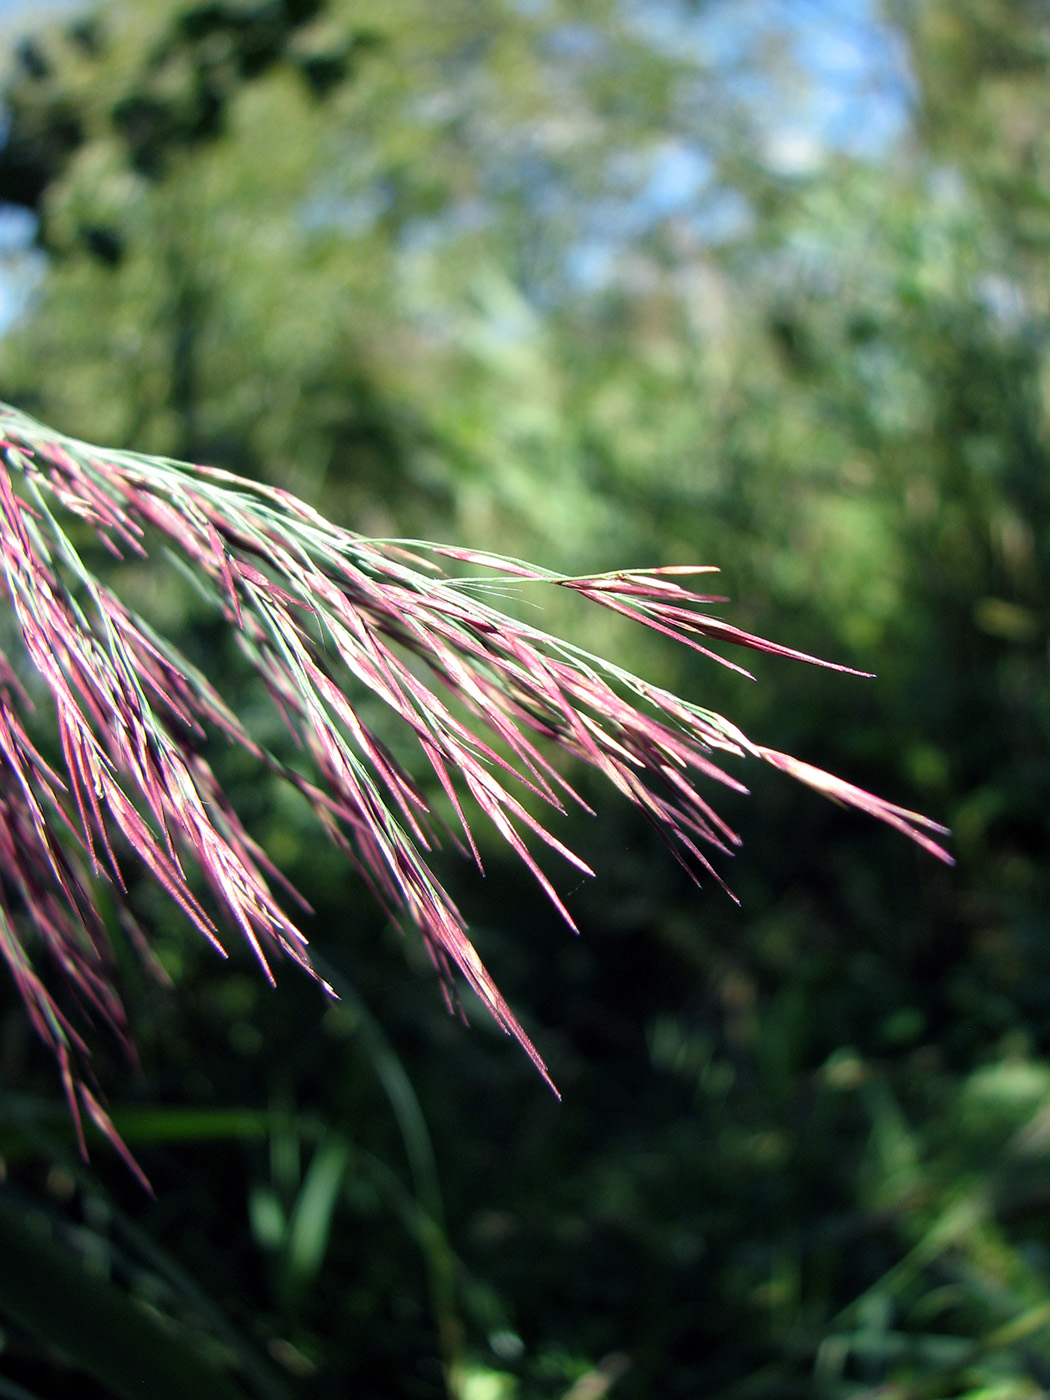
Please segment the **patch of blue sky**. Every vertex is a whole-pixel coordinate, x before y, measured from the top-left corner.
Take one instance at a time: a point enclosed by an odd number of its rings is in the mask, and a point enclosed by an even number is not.
[[[43,275],[46,260],[44,254],[32,246],[38,222],[29,211],[12,205],[0,205],[0,333],[9,328],[31,305],[36,289]]]
[[[71,10],[79,4],[79,8],[85,8],[81,0],[0,0],[0,38],[7,39],[14,32],[29,30],[40,21],[64,10]]]
[[[877,14],[874,0],[719,0],[703,5],[691,0],[625,0],[625,14],[637,34],[665,54],[713,74],[732,105],[742,110],[758,142],[758,155],[773,173],[790,179],[815,174],[831,154],[875,161],[886,156],[907,129],[915,94],[903,37]],[[577,285],[595,291],[615,279],[618,260],[631,243],[668,218],[684,223],[697,241],[714,245],[745,233],[753,219],[744,195],[716,181],[714,163],[704,152],[704,133],[689,134],[689,96],[681,104],[680,132],[648,153],[647,179],[628,191],[625,179],[620,205],[604,199],[592,208],[584,233],[568,259],[568,275]]]
[[[700,149],[676,140],[667,142],[653,154],[648,182],[640,197],[650,215],[656,217],[669,216],[694,203],[708,185],[713,175],[713,164],[709,157]]]
[[[723,0],[699,6],[686,0],[627,0],[627,11],[634,28],[665,53],[687,57],[718,71],[729,95],[742,104],[765,135],[770,166],[787,174],[802,173],[818,164],[826,153],[839,152],[859,158],[880,158],[907,128],[915,92],[903,37],[878,14],[873,0]]]
[[[786,9],[799,11],[791,41],[793,57],[808,79],[805,95],[791,124],[799,134],[808,134],[816,148],[813,159],[818,160],[821,150],[839,151],[859,159],[877,159],[886,154],[907,128],[915,92],[902,37],[873,16],[862,13],[868,6],[854,4],[848,7],[826,0],[802,4],[797,1]]]
[[[32,246],[38,223],[31,211],[10,205],[0,205],[0,333],[8,329],[31,306],[36,289],[43,275],[45,264],[44,254]],[[74,0],[0,0],[0,44],[7,44],[53,13],[72,8]],[[7,126],[6,116],[0,112],[0,142],[4,137]]]
[[[18,253],[29,247],[37,230],[37,218],[28,210],[11,204],[0,204],[0,258]]]
[[[305,200],[299,212],[302,227],[311,232],[325,232],[336,231],[345,236],[357,236],[370,232],[391,207],[394,201],[393,189],[381,182],[374,182],[352,193],[336,195],[318,195]]]
[[[452,243],[459,237],[484,231],[495,226],[495,213],[480,198],[463,199],[437,215],[415,217],[404,222],[398,232],[398,246],[405,254],[414,255],[432,252]]]
[[[567,271],[573,284],[595,291],[615,280],[618,258],[631,247],[668,220],[688,229],[692,239],[712,246],[743,234],[753,221],[749,204],[743,194],[718,180],[714,161],[696,144],[681,136],[667,139],[610,169],[610,196],[590,202],[581,218],[581,235],[567,258]]]
[[[591,60],[600,57],[607,49],[601,32],[593,24],[575,23],[567,23],[555,26],[543,38],[543,48],[546,53],[554,57],[581,60]]]

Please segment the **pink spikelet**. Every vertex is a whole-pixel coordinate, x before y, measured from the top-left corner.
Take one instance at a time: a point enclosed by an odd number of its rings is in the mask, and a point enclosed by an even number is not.
[[[755,745],[727,720],[488,605],[493,579],[450,577],[437,560],[480,565],[523,588],[565,588],[732,666],[706,644],[729,644],[812,662],[817,659],[751,636],[709,613],[719,598],[694,593],[680,580],[712,569],[679,566],[570,578],[499,556],[419,542],[368,539],[340,528],[288,493],[211,468],[84,445],[0,404],[0,561],[22,656],[0,656],[0,949],[36,1030],[56,1055],[71,1108],[117,1139],[89,1084],[84,1015],[100,1017],[126,1042],[128,1029],[114,986],[105,928],[95,910],[96,882],[108,882],[119,905],[127,904],[122,869],[136,859],[220,954],[226,925],[238,928],[269,979],[274,957],[288,954],[310,970],[306,938],[272,890],[305,907],[246,831],[201,752],[204,739],[220,734],[297,789],[394,919],[417,927],[443,980],[459,974],[550,1083],[545,1065],[474,950],[463,918],[427,862],[440,834],[425,789],[362,719],[361,697],[381,701],[417,745],[453,815],[453,838],[482,866],[467,810],[480,812],[525,864],[567,923],[573,922],[536,853],[543,846],[587,875],[591,872],[535,813],[585,805],[560,770],[558,756],[592,766],[644,815],[695,879],[716,874],[710,855],[731,851],[740,840],[697,789],[698,779],[745,791],[714,759],[719,752],[756,758],[895,827],[943,861],[942,827],[783,754]],[[207,676],[120,599],[84,559],[86,530],[116,559],[176,557],[232,634],[314,772],[307,777],[264,750]],[[31,695],[44,722],[49,708],[61,764],[50,765],[30,738]]]

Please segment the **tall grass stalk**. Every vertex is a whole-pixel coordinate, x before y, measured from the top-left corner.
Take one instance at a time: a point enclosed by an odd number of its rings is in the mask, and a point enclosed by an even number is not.
[[[726,719],[492,607],[493,575],[529,588],[570,590],[730,666],[709,644],[726,644],[827,664],[743,632],[710,612],[717,600],[688,586],[708,566],[637,569],[569,578],[500,556],[422,542],[365,538],[332,523],[289,493],[212,468],[84,444],[0,405],[0,560],[24,655],[0,658],[0,948],[37,1030],[56,1055],[70,1105],[117,1139],[89,1082],[84,1027],[67,1008],[77,1003],[128,1037],[97,905],[97,881],[109,882],[131,935],[145,952],[149,942],[129,908],[122,864],[137,859],[217,951],[224,954],[222,920],[240,930],[269,979],[274,955],[287,954],[312,971],[306,937],[284,905],[306,907],[246,830],[203,755],[204,740],[222,735],[299,791],[395,920],[416,926],[449,994],[457,970],[548,1079],[546,1066],[475,952],[461,914],[430,867],[439,825],[417,780],[363,720],[359,699],[369,693],[389,707],[422,752],[454,814],[449,834],[482,866],[467,810],[479,809],[528,868],[570,928],[573,920],[535,855],[543,845],[587,875],[593,872],[534,814],[585,805],[557,760],[589,763],[648,819],[692,876],[719,878],[710,859],[740,842],[696,782],[745,790],[714,761],[725,753],[767,762],[838,801],[873,814],[945,861],[941,827],[796,759],[754,743]],[[306,774],[266,749],[206,675],[120,598],[85,559],[85,526],[116,559],[154,557],[161,549],[182,566],[230,630],[310,763]],[[31,738],[31,668],[49,693],[62,763],[49,763]],[[485,578],[449,577],[443,560],[486,569]],[[213,896],[207,906],[194,889],[193,870],[203,876]]]

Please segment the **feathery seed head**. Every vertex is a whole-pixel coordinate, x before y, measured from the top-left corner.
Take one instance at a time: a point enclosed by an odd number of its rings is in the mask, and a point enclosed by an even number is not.
[[[586,874],[592,873],[511,791],[512,780],[558,813],[581,800],[554,763],[559,754],[597,768],[648,819],[692,876],[716,875],[705,849],[726,852],[740,840],[694,786],[699,777],[745,791],[713,761],[718,751],[757,758],[894,826],[942,860],[951,859],[933,837],[945,829],[784,754],[754,744],[728,721],[579,648],[501,613],[485,601],[491,581],[448,577],[437,562],[443,557],[478,565],[522,583],[566,588],[737,669],[702,642],[726,643],[825,665],[814,658],[745,633],[703,610],[722,599],[694,593],[678,579],[712,571],[710,566],[671,566],[572,579],[497,555],[418,542],[367,539],[336,526],[290,494],[216,469],[92,446],[56,434],[15,410],[0,406],[0,565],[26,654],[50,695],[65,772],[49,767],[27,735],[29,697],[0,653],[0,948],[37,1030],[58,1058],[69,1101],[116,1139],[100,1104],[83,1081],[87,1049],[31,954],[27,930],[82,1003],[127,1036],[92,895],[93,879],[109,880],[120,900],[129,848],[216,950],[224,952],[219,926],[191,889],[189,870],[202,873],[220,910],[239,928],[269,978],[273,954],[286,953],[310,968],[305,937],[271,892],[282,877],[249,836],[200,751],[202,738],[219,733],[297,789],[314,808],[328,836],[360,870],[392,917],[416,924],[444,981],[456,969],[549,1081],[545,1065],[472,947],[462,916],[427,864],[435,838],[426,797],[409,773],[360,717],[365,691],[386,705],[414,737],[454,812],[465,848],[482,864],[462,800],[468,793],[539,883],[570,927],[572,920],[528,842],[544,844]],[[204,674],[100,581],[77,550],[68,516],[85,523],[115,558],[146,557],[158,538],[224,620],[316,771],[314,782],[264,748]]]

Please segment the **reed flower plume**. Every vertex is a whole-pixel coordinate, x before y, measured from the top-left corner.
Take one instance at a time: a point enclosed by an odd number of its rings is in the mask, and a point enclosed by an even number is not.
[[[310,969],[306,937],[285,906],[306,908],[245,829],[204,756],[205,739],[222,735],[298,790],[395,920],[416,926],[448,990],[457,970],[547,1078],[544,1063],[482,964],[459,911],[430,866],[440,827],[421,784],[361,718],[361,696],[378,697],[416,742],[454,814],[449,829],[481,867],[468,813],[480,810],[535,877],[568,925],[572,919],[536,856],[543,845],[584,873],[592,872],[535,814],[584,804],[563,771],[565,758],[592,765],[648,819],[693,876],[715,875],[711,857],[739,843],[696,784],[745,789],[715,763],[720,752],[766,761],[835,799],[881,818],[945,861],[937,824],[750,740],[726,719],[494,608],[494,577],[532,588],[568,589],[726,663],[707,644],[726,644],[816,661],[732,627],[709,612],[716,599],[692,591],[688,581],[708,568],[637,569],[586,578],[567,577],[494,555],[418,542],[370,539],[339,527],[287,492],[212,468],[86,445],[0,405],[0,561],[24,654],[0,659],[0,948],[37,1031],[56,1054],[70,1104],[113,1133],[83,1074],[88,1050],[70,1005],[98,1014],[126,1036],[94,892],[108,880],[132,936],[149,950],[127,904],[123,867],[137,859],[219,952],[225,924],[237,926],[269,978],[274,955],[288,954]],[[85,526],[117,559],[165,555],[188,572],[212,609],[224,619],[309,762],[293,767],[265,748],[208,677],[119,597],[86,563]],[[52,708],[58,743],[49,761],[29,734],[32,697]],[[483,579],[448,575],[444,560],[486,569]]]

